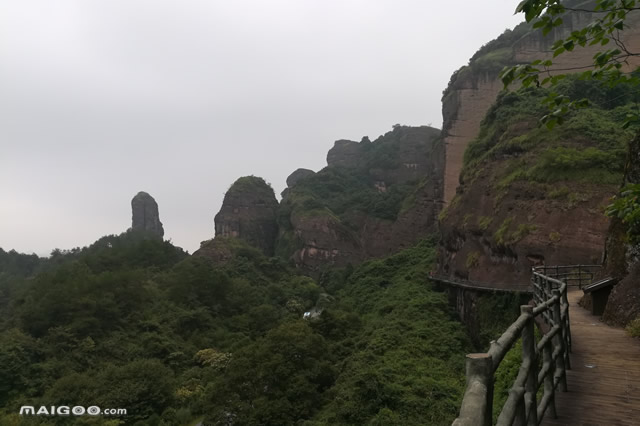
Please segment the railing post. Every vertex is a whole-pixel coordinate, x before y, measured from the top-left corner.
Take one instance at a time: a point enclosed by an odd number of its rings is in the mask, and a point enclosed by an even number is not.
[[[578,265],[578,271],[579,275],[578,279],[579,283],[579,289],[582,289],[582,265]]]
[[[555,362],[557,372],[559,379],[559,386],[561,391],[566,392],[567,390],[565,363],[565,352],[566,350],[562,333],[563,326],[561,318],[561,311],[560,307],[562,298],[561,297],[559,289],[553,289],[553,297],[557,297],[556,303],[553,304],[553,319],[554,325],[558,325],[560,328],[560,333],[556,334],[553,339],[554,341],[554,347],[560,348],[560,352]]]
[[[460,415],[452,425],[459,425],[490,426],[492,422],[493,390],[493,363],[491,355],[487,353],[475,353],[466,355],[466,368],[467,388],[460,411]],[[467,398],[467,393],[471,393],[470,398]]]
[[[565,328],[566,356],[566,365],[567,369],[571,369],[569,353],[572,351],[572,342],[571,333],[569,312],[568,291],[568,287],[565,287],[565,290],[562,295],[562,299],[563,303],[566,308],[565,322],[564,324]]]
[[[510,391],[510,393],[514,393],[523,395],[518,399],[517,406],[513,426],[527,426],[533,423],[527,423],[526,418],[526,413],[527,409],[526,402],[526,398],[524,390],[521,386],[520,388],[515,388]],[[536,408],[534,405],[534,412]]]
[[[541,277],[544,283],[545,291],[545,297],[543,300],[547,300],[551,298],[552,297],[553,285],[551,281],[545,276],[546,277]],[[548,311],[543,315],[545,315],[547,324],[551,326],[553,326],[553,321],[552,314]]]
[[[553,418],[557,418],[557,414],[555,404],[555,388],[554,384],[555,366],[552,357],[552,343],[549,341],[543,348],[543,369],[549,368],[549,371],[544,378],[544,396],[550,395],[547,410]]]
[[[525,392],[524,397],[526,418],[528,418],[528,426],[538,426],[537,411],[537,407],[536,394],[538,389],[536,364],[535,343],[533,307],[528,305],[520,306],[521,314],[527,314],[529,319],[522,331],[522,363],[529,363],[529,370],[525,384]]]

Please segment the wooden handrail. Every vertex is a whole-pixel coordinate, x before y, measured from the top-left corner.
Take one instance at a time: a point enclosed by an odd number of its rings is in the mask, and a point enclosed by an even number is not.
[[[461,406],[459,417],[453,422],[453,426],[488,426],[492,424],[494,374],[507,353],[519,339],[522,339],[522,360],[518,374],[511,388],[509,395],[498,416],[497,425],[538,426],[546,413],[556,418],[555,395],[556,390],[567,391],[566,372],[570,367],[571,338],[568,301],[567,296],[569,275],[561,275],[560,270],[593,267],[597,265],[574,265],[570,266],[546,266],[533,269],[531,278],[535,307],[528,305],[521,306],[521,314],[496,341],[491,342],[490,347],[487,353],[467,355],[467,385]],[[537,342],[534,331],[535,322],[538,316],[548,325],[547,330]],[[542,385],[543,391],[541,399],[537,402],[537,392]],[[554,276],[545,275],[549,271],[554,271]]]

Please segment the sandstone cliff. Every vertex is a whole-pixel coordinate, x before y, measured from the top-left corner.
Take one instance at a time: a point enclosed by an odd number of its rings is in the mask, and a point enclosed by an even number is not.
[[[530,62],[536,59],[552,59],[552,52],[550,48],[554,41],[582,28],[593,19],[592,13],[571,13],[562,24],[545,37],[537,30],[532,30],[528,24],[521,24],[512,31],[508,30],[499,37],[483,46],[470,60],[470,64],[461,68],[453,74],[447,88],[443,93],[443,135],[446,147],[446,160],[444,186],[444,198],[446,204],[452,200],[459,184],[458,178],[462,169],[464,152],[469,144],[478,134],[482,120],[504,86],[497,76],[504,66]],[[560,70],[573,69],[581,70],[593,62],[593,55],[602,49],[601,45],[583,48],[577,48],[572,52],[567,52],[553,59],[555,68]],[[630,27],[623,32],[623,40],[631,51],[640,51],[640,13],[635,12],[629,15],[627,23]],[[628,69],[633,69],[640,65],[640,58],[632,58],[628,64]]]
[[[627,235],[627,229],[620,219],[614,217],[608,232],[603,276],[611,276],[619,279],[619,283],[614,287],[609,297],[603,316],[603,320],[616,325],[626,325],[635,319],[640,317],[640,245],[630,244]],[[636,134],[634,140],[629,144],[628,157],[625,170],[625,183],[640,184],[640,137]]]
[[[316,272],[329,265],[341,266],[358,263],[368,258],[383,256],[412,245],[436,230],[437,215],[441,207],[444,150],[439,138],[440,130],[428,127],[394,126],[394,129],[372,142],[366,137],[359,141],[337,140],[327,156],[327,167],[315,174],[305,173],[303,178],[289,177],[293,184],[285,192],[279,211],[280,230],[276,252],[281,256],[292,259],[297,266],[309,272]]]
[[[132,225],[131,230],[137,232],[144,232],[162,239],[164,232],[163,226],[159,218],[158,206],[154,198],[147,193],[141,191],[135,196],[133,198],[131,202],[132,208]]]
[[[441,216],[441,243],[438,272],[460,280],[499,283],[505,286],[527,285],[531,267],[540,264],[556,264],[599,263],[602,258],[608,223],[603,211],[622,180],[626,143],[632,134],[621,129],[620,119],[629,107],[625,100],[605,91],[594,96],[589,83],[570,78],[558,89],[566,93],[575,92],[593,96],[594,107],[575,114],[563,125],[551,131],[538,126],[537,121],[543,111],[541,103],[545,90],[524,90],[500,95],[485,117],[477,137],[466,149],[457,193]]]
[[[444,202],[450,206],[441,218],[442,233],[439,272],[460,279],[501,282],[504,286],[526,283],[531,266],[541,263],[556,264],[600,262],[609,223],[602,210],[621,183],[622,152],[631,135],[620,132],[621,117],[609,112],[620,104],[613,98],[596,100],[606,112],[601,116],[586,118],[573,117],[573,122],[555,133],[542,134],[536,121],[545,113],[539,104],[527,103],[517,97],[499,96],[504,87],[497,76],[504,66],[553,57],[550,48],[554,41],[589,23],[593,17],[587,13],[574,13],[547,37],[524,23],[483,46],[472,58],[469,65],[456,71],[443,95],[443,136],[445,143]],[[590,175],[586,167],[573,175],[550,172],[551,176],[539,176],[545,168],[541,163],[553,164],[556,159],[583,161],[589,148],[601,150],[602,158],[614,154],[609,160],[612,165],[604,179]],[[587,67],[600,47],[579,48],[554,58],[554,69]],[[624,33],[624,41],[629,46],[640,49],[640,13],[627,20],[630,26]],[[572,83],[570,96],[579,98],[591,89],[578,83]],[[555,168],[570,170],[578,165],[557,162]],[[609,146],[603,146],[602,138],[613,141]],[[630,68],[639,65],[639,60],[629,62]],[[610,136],[615,134],[617,147]],[[553,151],[554,147],[566,151]]]
[[[278,205],[273,189],[261,178],[253,176],[240,177],[229,189],[225,195],[221,209],[215,217],[215,236],[238,238],[259,249],[269,256],[274,254],[275,241],[278,231],[276,216]]]

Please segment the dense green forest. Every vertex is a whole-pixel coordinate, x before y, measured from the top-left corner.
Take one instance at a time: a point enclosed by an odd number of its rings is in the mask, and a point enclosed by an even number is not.
[[[464,384],[464,355],[473,349],[472,342],[443,293],[435,291],[427,279],[434,260],[434,241],[426,241],[388,258],[325,273],[318,282],[299,274],[279,258],[268,258],[237,240],[227,241],[235,254],[230,262],[220,267],[203,258],[191,257],[172,244],[129,232],[118,236],[107,236],[85,249],[57,253],[47,260],[2,251],[3,271],[0,334],[0,424],[110,424],[177,425],[203,418],[204,424],[322,425],[327,424],[445,424],[456,416]],[[105,408],[127,408],[127,417],[18,417],[21,405],[95,405]],[[310,311],[315,314],[304,320],[303,314]]]

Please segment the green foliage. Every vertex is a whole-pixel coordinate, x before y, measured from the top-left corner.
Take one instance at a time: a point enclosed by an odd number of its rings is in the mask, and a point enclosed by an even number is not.
[[[510,389],[512,388],[513,384],[517,377],[522,361],[522,343],[519,339],[508,352],[496,370],[494,377],[494,388],[493,411],[494,423],[508,398]]]
[[[286,425],[290,424],[365,423],[440,424],[450,422],[456,415],[464,384],[464,354],[471,350],[468,337],[449,306],[445,294],[433,291],[427,280],[434,261],[434,241],[428,241],[386,259],[372,261],[355,268],[327,271],[322,280],[325,290],[308,277],[301,276],[277,258],[267,258],[241,241],[221,239],[233,256],[224,266],[215,266],[206,259],[187,256],[169,243],[126,235],[106,237],[90,247],[56,254],[57,258],[31,280],[16,278],[0,329],[0,422],[12,422],[20,405],[47,405],[72,404],[127,408],[129,414],[112,422],[164,425],[187,424],[203,416],[206,423],[226,422],[230,417],[238,424]],[[302,320],[302,313],[316,307],[323,313],[312,321]],[[65,424],[64,417],[48,419],[49,424]]]
[[[488,51],[485,55],[476,57],[474,61],[471,64],[474,71],[491,72],[497,72],[503,69],[507,65],[513,62],[513,48],[510,46]]]
[[[465,264],[468,269],[478,266],[479,263],[480,253],[476,251],[472,252],[470,252],[467,256]]]
[[[637,74],[626,72],[623,67],[627,60],[636,54],[626,47],[619,34],[626,27],[624,22],[628,14],[636,9],[635,1],[617,0],[598,0],[591,4],[582,4],[580,10],[594,12],[592,22],[579,30],[573,31],[566,37],[556,40],[551,47],[554,57],[581,47],[599,45],[604,49],[594,55],[591,68],[579,74],[581,79],[599,81],[602,87],[618,88],[622,85],[632,88],[640,85],[640,80]],[[567,3],[562,3],[556,0],[522,0],[515,12],[524,12],[527,23],[535,21],[532,28],[541,28],[544,35],[548,34],[552,29],[563,24],[563,15],[577,11]],[[500,74],[505,87],[517,80],[521,81],[524,87],[545,85],[556,86],[565,78],[566,74],[551,75],[554,65],[552,60],[536,60],[529,64],[523,64],[505,68]],[[545,100],[549,107],[549,113],[542,119],[550,129],[556,124],[562,124],[567,114],[576,109],[587,107],[590,103],[587,98],[577,99],[551,91]],[[625,125],[638,120],[638,113],[630,113]],[[608,49],[603,48],[614,39],[616,47]]]
[[[270,184],[266,182],[263,178],[251,175],[238,178],[230,187],[227,192],[231,194],[240,193],[247,193],[258,194],[263,193],[266,197],[266,199],[275,199],[275,194]]]
[[[500,245],[504,245],[508,243],[507,233],[510,226],[514,219],[510,217],[505,219],[500,226],[495,232],[493,237],[496,244]]]
[[[514,232],[510,236],[508,242],[512,244],[517,242],[533,232],[537,229],[537,225],[524,224],[520,224]]]
[[[552,231],[549,235],[549,240],[554,243],[556,243],[560,241],[561,239],[561,234],[555,231]]]
[[[619,218],[627,227],[627,232],[629,239],[632,244],[636,244],[640,242],[640,184],[628,184],[623,189],[619,195],[613,198],[613,202],[606,208],[606,215]]]
[[[402,207],[405,199],[411,195],[416,185],[412,184],[401,184],[391,185],[383,192],[377,190],[371,177],[360,170],[353,170],[337,167],[328,167],[305,179],[292,188],[283,203],[285,210],[301,215],[332,215],[340,221],[348,222],[350,212],[358,211],[381,219],[394,220]]]
[[[480,216],[478,219],[477,224],[480,230],[482,231],[486,231],[489,227],[493,220],[493,217],[484,216]]]
[[[0,275],[5,275],[19,277],[26,277],[30,276],[35,272],[37,268],[44,260],[34,254],[28,255],[19,253],[14,250],[11,250],[7,252],[0,248]]]
[[[548,198],[551,199],[565,198],[570,192],[569,188],[565,186],[561,186],[557,187],[554,186],[551,190],[547,195]]]
[[[520,314],[520,305],[528,301],[519,294],[501,293],[494,293],[480,296],[476,302],[477,318],[474,320],[478,327],[478,335],[474,337],[474,345],[478,351],[486,351],[490,341],[498,339],[511,324]]]
[[[465,153],[462,181],[471,183],[486,167],[487,163],[501,161],[501,166],[495,177],[495,187],[498,193],[505,195],[514,183],[534,183],[580,182],[611,185],[621,183],[627,142],[633,133],[620,127],[621,118],[630,106],[624,105],[606,109],[595,106],[578,111],[567,118],[564,125],[551,131],[535,126],[535,121],[544,109],[541,103],[546,89],[528,89],[501,93],[483,121],[477,138],[471,142]],[[567,77],[558,89],[567,91],[585,90],[596,87],[592,82],[588,84],[575,78]],[[559,198],[564,196],[563,191],[569,191],[566,184],[551,191],[549,198]],[[600,93],[603,98],[609,95]]]
[[[463,357],[471,346],[460,324],[455,320],[444,294],[433,292],[427,282],[434,255],[431,243],[423,242],[414,248],[406,250],[386,259],[370,261],[355,269],[338,298],[342,307],[349,307],[362,316],[362,331],[349,340],[349,355],[340,361],[338,368],[342,373],[328,393],[329,402],[315,418],[313,424],[384,424],[390,420],[403,425],[448,424],[456,416],[464,386]]]
[[[624,153],[621,149],[614,152],[608,152],[592,147],[581,150],[570,148],[558,147],[548,149],[543,152],[537,164],[528,170],[527,177],[539,182],[552,182],[564,180],[575,180],[596,183],[604,183],[615,184],[621,182],[624,162]]]
[[[637,318],[633,320],[627,325],[626,330],[629,335],[633,337],[640,338],[640,317]]]
[[[275,253],[288,259],[301,245],[299,238],[291,232],[293,228],[292,223],[313,218],[330,222],[332,227],[345,234],[361,230],[366,218],[375,218],[388,221],[395,221],[399,215],[415,207],[417,196],[424,194],[424,188],[428,183],[427,178],[418,179],[418,173],[411,172],[410,165],[403,164],[406,153],[402,156],[403,144],[410,144],[411,149],[426,150],[434,144],[439,134],[438,130],[424,127],[417,128],[395,125],[393,130],[371,142],[366,139],[352,146],[355,151],[351,154],[355,159],[348,161],[349,167],[337,162],[299,181],[283,194],[283,200],[278,210],[278,224],[281,229]]]
[[[72,400],[74,404],[87,406],[96,405],[100,407],[126,407],[129,421],[148,419],[152,414],[162,412],[166,406],[171,403],[173,379],[173,372],[158,360],[150,359],[141,359],[118,366],[108,364],[99,370],[89,370],[83,373],[71,373],[58,379],[46,393],[42,402],[47,405],[66,405]]]

